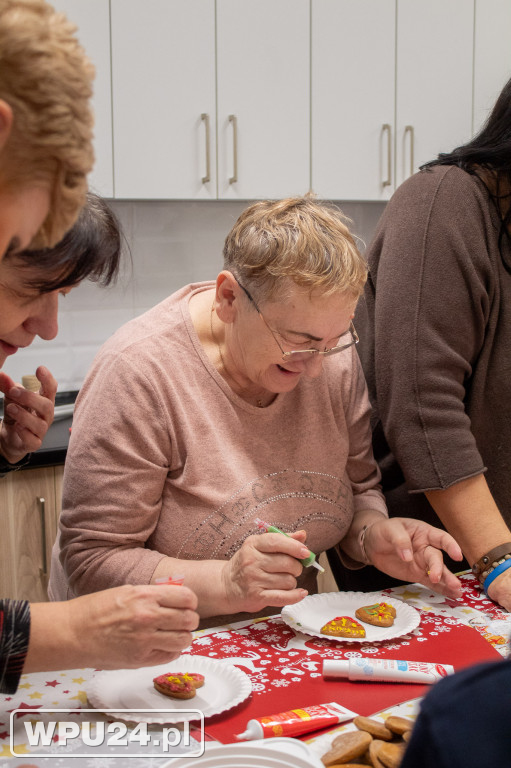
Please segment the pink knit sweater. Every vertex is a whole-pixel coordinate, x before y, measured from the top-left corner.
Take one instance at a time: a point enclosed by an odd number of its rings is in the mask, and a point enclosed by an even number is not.
[[[372,455],[368,397],[355,347],[325,360],[321,376],[314,380],[302,378],[293,392],[278,395],[268,408],[253,407],[234,393],[209,361],[196,334],[187,305],[192,292],[213,287],[212,282],[186,287],[122,328],[100,349],[77,401],[65,471],[61,537],[54,550],[49,596],[56,600],[125,583],[148,583],[160,559],[165,555],[183,559],[229,559],[247,536],[257,531],[253,518],[262,517],[286,531],[306,529],[308,546],[317,554],[337,544],[346,533],[356,509],[372,509],[387,513],[379,485],[379,472]],[[300,585],[314,592],[316,570],[308,567],[300,579]]]

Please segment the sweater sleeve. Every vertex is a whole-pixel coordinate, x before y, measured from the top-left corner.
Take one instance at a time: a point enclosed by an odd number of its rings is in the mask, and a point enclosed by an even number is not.
[[[7,694],[12,694],[16,692],[23,669],[29,645],[30,631],[30,607],[28,601],[0,600],[0,693]]]
[[[162,494],[172,454],[172,437],[167,410],[162,402],[157,385],[136,356],[111,351],[100,354],[96,360],[77,401],[64,475],[63,504],[60,528],[61,562],[74,594],[83,594],[126,583],[137,584],[149,583],[155,568],[164,555],[147,547],[146,543],[157,525],[162,503]]]
[[[479,182],[459,169],[451,167],[436,173],[425,171],[414,176],[400,188],[387,208],[374,243],[368,256],[374,293],[374,381],[379,414],[388,443],[403,472],[411,491],[442,489],[485,470],[474,438],[465,405],[467,383],[483,345],[492,295],[492,275],[488,243],[495,235],[487,198]]]
[[[352,376],[345,395],[345,416],[349,439],[349,450],[346,469],[352,488],[354,503],[354,511],[372,509],[385,515],[388,515],[385,501],[380,484],[381,474],[373,455],[370,420],[371,410],[366,383],[358,355],[354,346],[351,350],[352,362]]]

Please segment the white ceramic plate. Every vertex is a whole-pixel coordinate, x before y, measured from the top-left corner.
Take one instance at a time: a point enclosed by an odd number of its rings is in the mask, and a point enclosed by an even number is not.
[[[247,675],[236,667],[226,662],[201,656],[185,655],[167,664],[130,670],[101,671],[94,676],[86,688],[88,699],[92,706],[99,710],[120,710],[112,714],[121,719],[152,723],[172,723],[188,721],[195,719],[193,714],[159,714],[157,710],[180,710],[193,709],[202,711],[205,718],[219,714],[239,704],[250,695],[252,688],[250,680]],[[157,692],[153,685],[153,678],[168,672],[190,672],[204,674],[205,682],[192,699],[174,699]],[[156,713],[144,713],[129,715],[121,709],[153,709]]]
[[[420,614],[416,609],[401,601],[378,592],[332,592],[308,596],[297,604],[286,606],[282,609],[282,619],[295,630],[310,635],[344,643],[372,643],[387,640],[404,635],[416,628],[420,622]],[[387,628],[377,627],[360,621],[366,632],[366,636],[362,638],[346,638],[321,634],[321,628],[330,621],[339,616],[349,616],[358,621],[355,616],[355,610],[360,607],[376,603],[377,602],[386,602],[394,606],[396,610],[396,617],[392,626]]]
[[[202,768],[324,768],[323,764],[307,745],[297,739],[285,738],[271,738],[267,740],[260,740],[238,744],[225,745],[206,743],[206,753],[201,757],[192,759],[188,757],[173,759],[160,768],[191,768],[196,765]]]

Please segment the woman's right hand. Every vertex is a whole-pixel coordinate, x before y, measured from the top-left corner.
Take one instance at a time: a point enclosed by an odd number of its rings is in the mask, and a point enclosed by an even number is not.
[[[73,599],[67,603],[71,630],[81,645],[88,665],[105,669],[134,668],[165,663],[178,657],[183,649],[192,643],[191,632],[198,627],[199,617],[195,610],[197,606],[197,596],[185,586],[155,585],[125,585]]]
[[[298,531],[286,536],[275,533],[266,533],[247,537],[240,548],[232,558],[226,562],[222,570],[222,577],[227,600],[233,613],[241,611],[255,613],[267,606],[281,607],[285,605],[297,603],[308,594],[306,590],[297,587],[297,579],[304,568],[298,560],[308,557],[310,552],[304,545],[306,535],[305,531]]]

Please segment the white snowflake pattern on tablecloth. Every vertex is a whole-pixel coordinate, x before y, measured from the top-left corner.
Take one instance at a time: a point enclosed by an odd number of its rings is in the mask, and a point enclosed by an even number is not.
[[[275,687],[286,687],[290,685],[290,681],[289,680],[281,679],[276,679],[272,681],[271,680],[271,685]]]
[[[228,645],[226,645],[222,646],[220,650],[226,654],[228,655],[231,654],[236,653],[241,650],[238,645],[232,644]]]
[[[280,634],[274,633],[270,633],[263,635],[262,638],[265,642],[271,643],[275,643],[280,642],[281,638]]]
[[[343,655],[347,658],[357,658],[362,657],[362,653],[357,651],[348,651]]]
[[[241,642],[242,645],[246,647],[255,647],[259,646],[259,642],[255,640],[249,639],[243,639]]]
[[[298,677],[293,677],[292,676],[291,681],[296,682],[300,682],[302,678]]]
[[[210,637],[198,637],[198,638],[194,640],[194,644],[198,645],[203,646],[211,645],[213,641]]]

